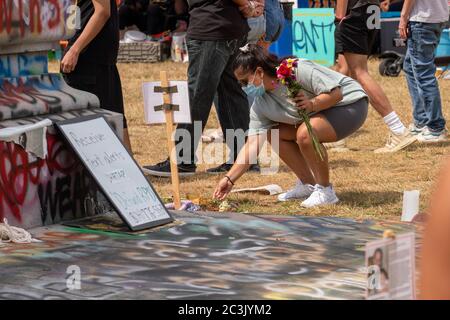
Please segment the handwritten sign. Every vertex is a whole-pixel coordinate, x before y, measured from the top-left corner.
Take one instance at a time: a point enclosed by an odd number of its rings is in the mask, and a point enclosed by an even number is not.
[[[307,59],[325,66],[330,66],[334,65],[335,59],[335,40],[334,36],[335,28],[334,22],[335,18],[334,13],[334,9],[330,8],[306,8],[304,9],[293,9],[293,54],[301,58]]]
[[[58,123],[57,126],[69,142],[106,196],[122,218],[127,224],[131,230],[135,231],[165,224],[173,221],[173,219],[135,161],[128,152],[120,140],[103,117],[93,116],[95,117],[83,117]]]
[[[144,110],[146,124],[158,124],[165,123],[166,121],[164,110],[155,110],[155,107],[163,105],[163,92],[155,92],[155,88],[161,86],[161,82],[147,82],[143,84]],[[189,104],[188,86],[186,81],[170,81],[170,86],[176,88],[176,92],[170,94],[171,101],[176,107],[173,111],[173,115],[174,123],[191,123],[191,116]]]

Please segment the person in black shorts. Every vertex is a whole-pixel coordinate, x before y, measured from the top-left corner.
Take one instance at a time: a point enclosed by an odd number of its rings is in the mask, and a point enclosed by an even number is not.
[[[380,0],[337,0],[336,14],[337,32],[336,32],[339,54],[343,54],[348,65],[349,72],[353,78],[359,82],[367,93],[370,99],[371,104],[382,117],[384,121],[391,131],[386,145],[382,148],[375,150],[376,153],[389,153],[396,152],[415,142],[417,140],[404,125],[393,109],[386,95],[378,84],[370,75],[368,71],[368,57],[378,32],[376,22],[381,17]]]
[[[100,107],[123,115],[124,137],[124,143],[131,152],[131,147],[127,129],[120,76],[116,65],[119,47],[119,32],[116,0],[79,0],[77,4],[80,9],[81,27],[69,41],[61,63],[61,70],[68,85],[74,88],[95,94],[100,99]]]

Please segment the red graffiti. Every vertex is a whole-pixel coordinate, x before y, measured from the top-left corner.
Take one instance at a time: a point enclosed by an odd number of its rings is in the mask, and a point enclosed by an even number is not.
[[[54,7],[56,11],[56,12],[53,17],[53,19],[51,19],[48,21],[48,25],[49,29],[52,29],[56,27],[60,24],[60,19],[61,11],[58,3],[57,0],[48,0],[48,2],[52,4]]]
[[[13,0],[0,0],[0,33],[4,32],[3,31],[3,27],[5,24],[6,28],[6,33],[10,34],[12,30],[13,6]],[[18,16],[20,17],[19,21],[20,31],[20,35],[23,37],[25,34],[25,27],[23,19],[22,20],[23,14],[23,5],[22,0],[18,1],[19,12]],[[1,14],[4,13],[3,15]]]
[[[21,101],[28,104],[35,104],[39,101],[43,102],[46,109],[44,110],[48,113],[50,105],[59,104],[60,102],[60,98],[44,94],[37,89],[31,84],[24,83],[22,79],[19,77],[17,86],[7,81],[4,81],[1,87],[2,94],[0,96],[0,105],[8,106],[12,108],[16,107]]]
[[[0,0],[0,35],[5,29],[7,34],[11,34],[13,24],[14,0]],[[28,15],[30,19],[29,24],[29,29],[31,33],[35,32],[39,34],[43,32],[42,20],[41,19],[42,0],[28,0],[29,2],[28,6],[29,10]],[[59,26],[61,22],[61,8],[58,0],[46,0],[49,4],[54,9],[54,13],[51,18],[47,22],[47,27],[51,30]],[[18,0],[18,12],[20,33],[21,37],[24,37],[25,33],[24,11],[23,0]]]
[[[12,18],[13,0],[0,0],[0,33],[2,33],[3,32],[4,24],[6,25],[6,31],[7,33],[11,33],[11,22]]]
[[[29,0],[30,23],[30,30],[33,34],[35,27],[37,28],[37,32],[40,33],[42,32],[41,15],[40,5],[40,0]]]
[[[47,179],[41,175],[43,169],[47,168],[51,177],[57,172],[69,175],[79,163],[71,150],[67,148],[63,142],[54,135],[47,134],[48,154],[47,159],[40,159],[30,162],[29,155],[22,147],[14,143],[0,142],[0,219],[4,219],[3,218],[7,209],[21,222],[21,207],[24,205],[30,186],[35,186],[45,182],[40,180]]]

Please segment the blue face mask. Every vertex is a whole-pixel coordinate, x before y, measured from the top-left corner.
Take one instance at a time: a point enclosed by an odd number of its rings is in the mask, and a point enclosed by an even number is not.
[[[260,97],[264,95],[266,91],[263,82],[258,86],[254,85],[254,78],[253,81],[250,83],[245,87],[243,87],[244,92],[246,93],[248,97],[253,99],[257,97]],[[256,75],[256,70],[255,72],[255,77]]]

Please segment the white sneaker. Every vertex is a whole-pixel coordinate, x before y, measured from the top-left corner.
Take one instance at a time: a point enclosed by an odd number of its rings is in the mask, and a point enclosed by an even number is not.
[[[327,151],[334,152],[348,152],[349,150],[346,146],[346,140],[344,139],[329,143],[323,143],[323,145],[326,149]]]
[[[413,135],[409,130],[405,130],[404,134],[400,135],[395,134],[391,132],[389,136],[388,140],[385,146],[381,148],[375,150],[374,152],[378,154],[381,153],[393,153],[402,150],[416,141],[417,141],[417,136]]]
[[[278,200],[283,202],[291,200],[299,199],[303,199],[310,196],[313,192],[315,187],[309,184],[304,184],[299,180],[298,180],[294,188],[286,192],[281,194],[278,196]]]
[[[444,129],[441,131],[436,132],[432,131],[427,127],[425,127],[425,129],[417,136],[417,140],[420,142],[427,143],[436,143],[440,142],[447,141],[447,131],[448,130]]]
[[[409,126],[409,130],[412,135],[417,136],[423,132],[427,127],[426,126],[422,127],[418,127],[413,123],[412,122]]]
[[[325,187],[316,184],[314,187],[314,191],[309,198],[302,202],[301,205],[303,207],[309,208],[317,206],[326,205],[330,205],[339,202],[339,201],[331,184],[329,187]]]

